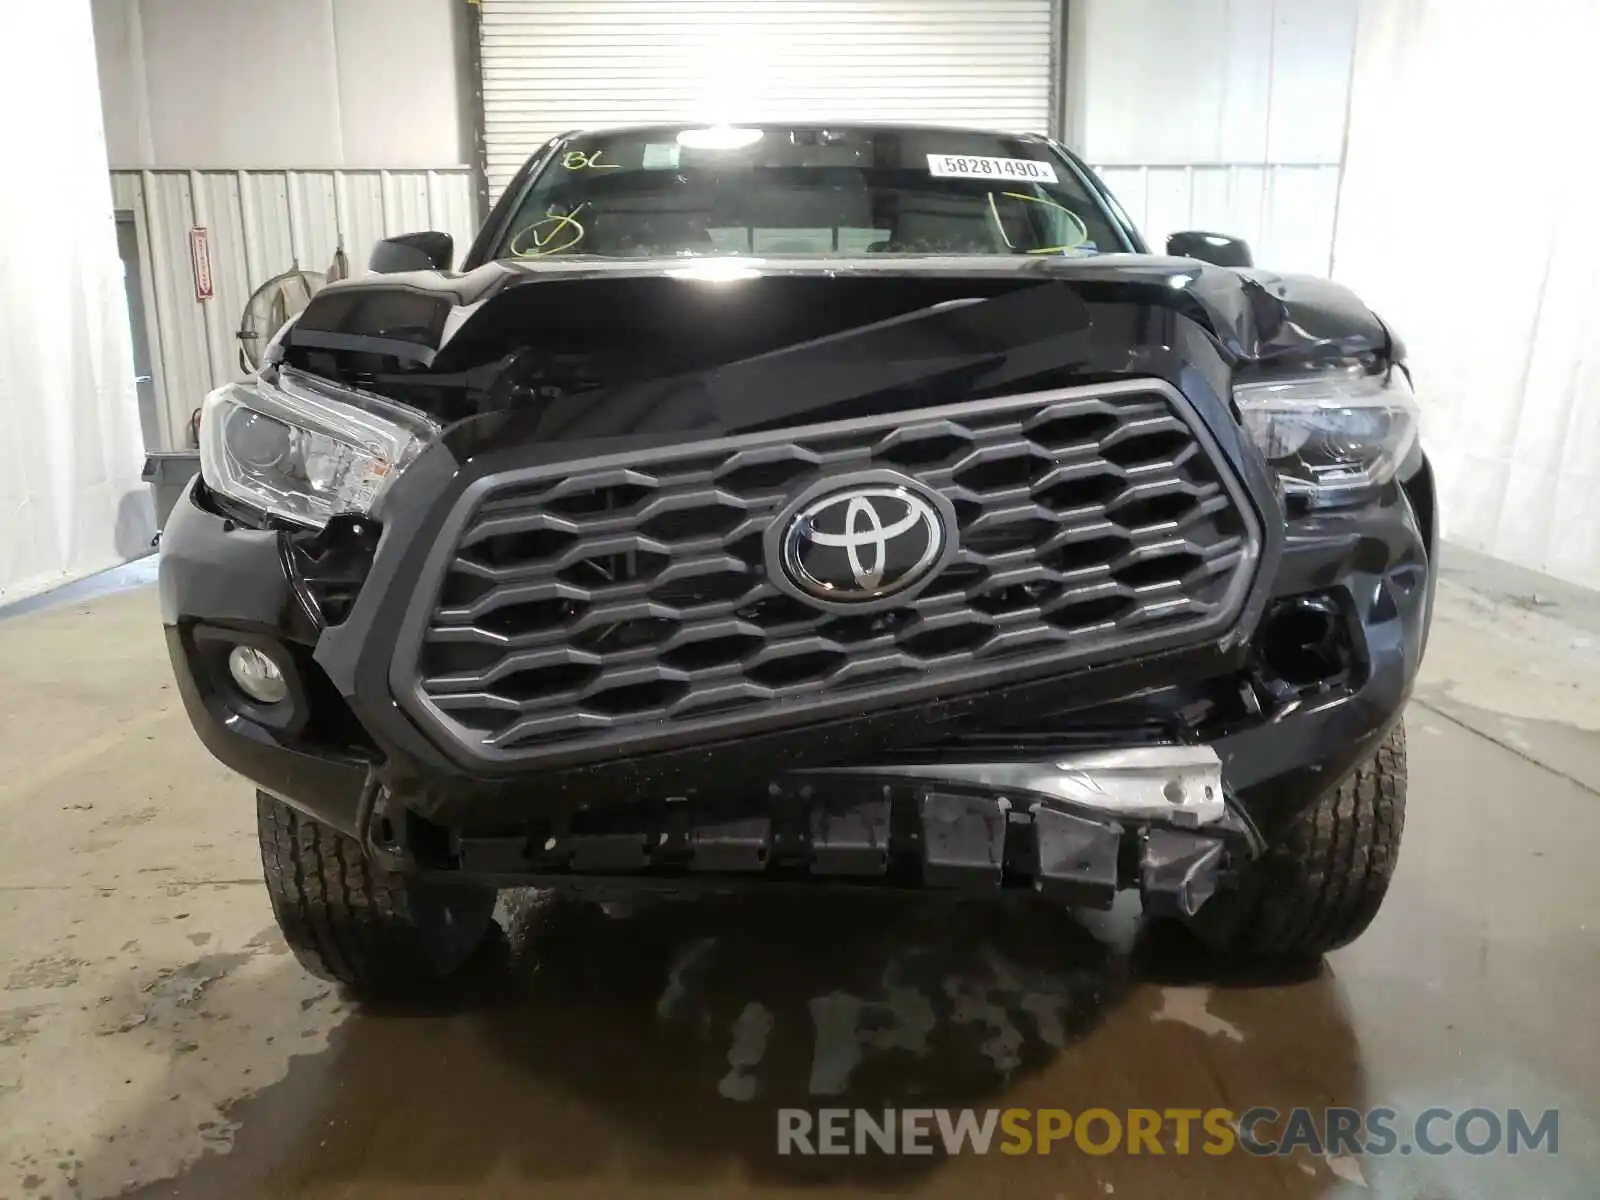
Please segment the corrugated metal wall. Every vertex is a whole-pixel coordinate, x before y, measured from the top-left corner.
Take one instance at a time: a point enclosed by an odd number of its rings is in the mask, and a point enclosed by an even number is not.
[[[373,243],[385,236],[430,228],[453,234],[459,259],[477,228],[472,174],[466,167],[437,170],[353,171],[152,171],[111,173],[115,207],[134,212],[141,239],[141,274],[164,445],[173,449],[188,445],[188,420],[209,389],[241,376],[236,335],[245,303],[256,287],[296,264],[308,271],[326,272],[342,244],[354,274],[362,274]],[[215,298],[197,301],[189,244],[189,230],[198,226],[208,229]]]
[[[1251,244],[1257,265],[1274,270],[1326,275],[1330,272],[1340,169],[1337,163],[1280,163],[1210,164],[1188,165],[1161,164],[1099,166],[1095,168],[1157,254],[1162,252],[1169,233],[1196,228],[1244,238]]]
[[[527,156],[551,136],[574,128],[659,121],[798,119],[917,121],[1045,132],[1050,128],[1056,11],[1050,0],[643,0],[482,0],[481,52],[486,130],[486,166],[491,194],[497,196]]]

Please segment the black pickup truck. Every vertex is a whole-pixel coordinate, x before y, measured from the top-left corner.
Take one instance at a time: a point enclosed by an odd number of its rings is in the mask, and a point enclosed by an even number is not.
[[[487,934],[498,888],[533,885],[602,898],[624,891],[839,886],[1030,893],[1092,907],[1136,887],[1149,914],[1188,921],[1222,954],[1311,956],[1355,938],[1375,916],[1396,862],[1406,787],[1402,713],[1426,640],[1433,590],[1435,494],[1403,350],[1393,331],[1339,284],[1254,270],[1245,244],[1215,233],[1178,234],[1155,256],[1100,181],[1067,149],[1047,138],[902,125],[647,126],[554,138],[502,195],[457,271],[448,235],[424,232],[379,243],[367,277],[326,287],[273,341],[258,377],[214,391],[203,405],[201,474],[177,505],[162,537],[161,598],[174,669],[193,724],[212,753],[255,783],[266,882],[287,940],[308,969],[373,993],[454,972]]]

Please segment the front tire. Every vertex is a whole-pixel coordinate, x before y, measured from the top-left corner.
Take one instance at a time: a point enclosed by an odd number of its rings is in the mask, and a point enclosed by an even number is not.
[[[1397,724],[1373,754],[1335,787],[1302,809],[1247,872],[1238,891],[1217,896],[1196,915],[1196,930],[1211,946],[1233,957],[1250,960],[1311,959],[1356,940],[1373,921],[1385,896],[1396,865],[1403,828],[1407,785],[1406,737],[1403,724]]]
[[[493,890],[443,885],[385,871],[370,860],[355,840],[299,812],[269,794],[257,792],[258,829],[265,879],[278,925],[297,960],[310,972],[370,997],[394,994],[447,977],[459,970],[483,942],[491,923],[496,894]]]

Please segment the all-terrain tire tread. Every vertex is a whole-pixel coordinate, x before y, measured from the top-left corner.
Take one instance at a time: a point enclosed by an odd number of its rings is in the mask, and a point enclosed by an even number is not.
[[[265,878],[277,922],[297,960],[311,973],[361,991],[377,992],[437,978],[453,969],[460,954],[447,953],[443,962],[434,941],[438,933],[424,928],[416,900],[430,886],[378,868],[349,836],[302,814],[266,793],[257,793],[258,829]],[[468,941],[487,930],[490,899],[485,904],[481,923],[468,918]]]
[[[1404,822],[1407,768],[1404,726],[1398,723],[1369,759],[1295,817],[1257,864],[1259,873],[1243,910],[1229,932],[1226,949],[1252,957],[1294,957],[1318,955],[1345,945],[1360,935],[1374,919],[1385,895],[1396,863]]]

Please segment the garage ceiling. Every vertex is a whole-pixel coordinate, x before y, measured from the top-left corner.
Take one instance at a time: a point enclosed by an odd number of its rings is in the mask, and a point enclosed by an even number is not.
[[[579,127],[676,120],[871,119],[987,126],[1044,133],[1050,126],[1054,18],[1050,0],[480,0],[486,167],[491,196],[496,198],[526,157],[553,135]]]

